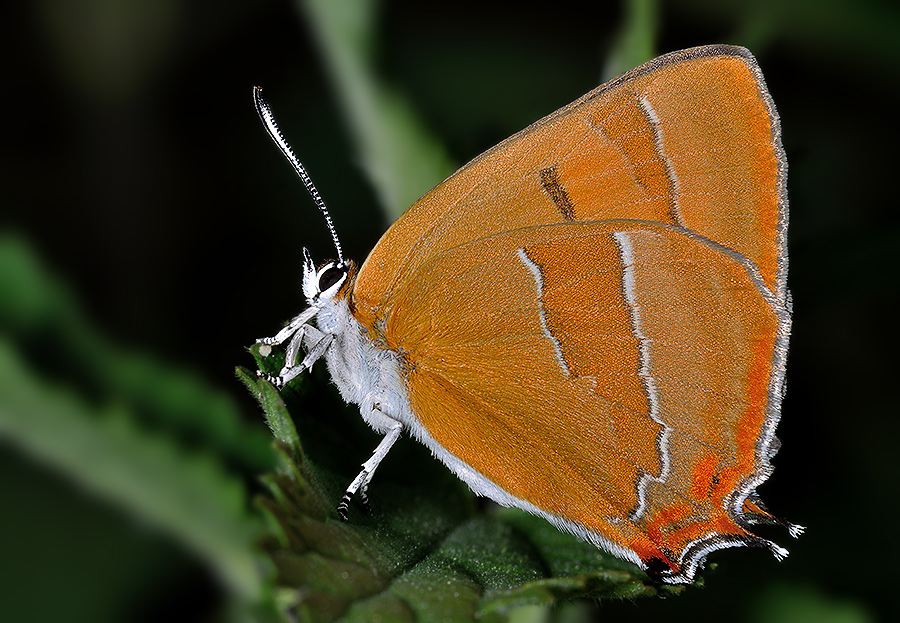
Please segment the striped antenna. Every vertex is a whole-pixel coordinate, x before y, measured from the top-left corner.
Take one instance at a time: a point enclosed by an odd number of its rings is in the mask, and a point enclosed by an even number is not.
[[[272,113],[262,94],[262,87],[254,86],[253,91],[254,105],[269,135],[291,164],[324,217],[337,251],[338,259],[338,264],[344,264],[342,249],[329,213],[325,204],[306,170],[294,154],[291,148],[282,135],[275,121]]]

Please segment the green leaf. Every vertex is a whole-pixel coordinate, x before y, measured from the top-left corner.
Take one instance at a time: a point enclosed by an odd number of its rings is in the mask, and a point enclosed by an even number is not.
[[[152,435],[139,428],[126,407],[116,406],[96,412],[71,391],[41,381],[30,372],[8,339],[0,339],[0,437],[13,442],[35,458],[75,480],[89,491],[131,511],[167,531],[208,562],[230,586],[242,596],[255,599],[261,595],[260,563],[251,546],[261,526],[245,512],[243,484],[238,480],[227,475],[216,458],[207,454],[185,452],[164,437]]]
[[[262,608],[264,570],[271,564],[253,547],[264,525],[250,513],[243,481],[225,465],[241,464],[255,471],[274,464],[271,442],[263,428],[245,425],[229,397],[211,389],[192,374],[115,347],[85,321],[72,296],[44,268],[21,238],[0,235],[0,437],[96,496],[162,530],[207,562],[235,593]]]
[[[267,423],[276,440],[290,447],[299,447],[299,440],[296,429],[281,396],[270,383],[260,382],[245,369],[239,367],[236,371],[237,376],[254,396],[263,408]]]
[[[9,234],[0,236],[0,333],[9,337],[37,374],[77,388],[85,399],[115,401],[128,405],[133,416],[149,426],[172,436],[199,443],[212,452],[239,464],[254,473],[270,468],[273,460],[269,439],[262,427],[245,424],[236,406],[229,396],[210,387],[193,373],[114,346],[85,320],[73,297],[44,267],[26,243],[18,237]]]
[[[300,4],[312,28],[356,143],[360,161],[380,200],[388,221],[392,222],[422,195],[453,172],[456,167],[447,154],[441,142],[432,136],[405,100],[377,78],[370,63],[371,51],[374,46],[377,2],[373,0],[302,0]]]
[[[624,4],[625,14],[615,41],[607,57],[603,72],[603,80],[609,80],[655,57],[655,41],[659,25],[660,13],[658,0],[627,0]]]

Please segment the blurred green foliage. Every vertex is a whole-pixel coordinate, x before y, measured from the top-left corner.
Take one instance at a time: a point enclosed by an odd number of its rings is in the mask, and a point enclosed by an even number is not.
[[[379,2],[371,0],[307,0],[299,3],[308,18],[342,106],[343,113],[354,137],[361,164],[371,183],[387,216],[387,222],[391,222],[430,188],[451,174],[456,169],[440,142],[428,132],[408,102],[401,96],[379,80],[371,63],[377,38],[376,12]]]
[[[120,507],[167,534],[205,561],[233,593],[252,603],[262,597],[261,557],[251,547],[260,534],[260,523],[248,513],[245,485],[228,466],[229,459],[254,472],[274,464],[264,431],[243,425],[232,402],[191,376],[141,356],[128,355],[106,343],[82,318],[78,308],[62,286],[48,275],[25,243],[9,235],[0,237],[0,438],[77,483],[89,493]],[[65,529],[65,511],[59,508],[59,529]]]

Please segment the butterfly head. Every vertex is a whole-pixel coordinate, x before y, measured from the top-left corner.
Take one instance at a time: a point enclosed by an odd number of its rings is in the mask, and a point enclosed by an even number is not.
[[[348,283],[353,267],[352,263],[346,260],[329,261],[317,269],[308,251],[304,248],[303,253],[304,257],[303,268],[303,292],[310,306],[321,306],[335,299]]]

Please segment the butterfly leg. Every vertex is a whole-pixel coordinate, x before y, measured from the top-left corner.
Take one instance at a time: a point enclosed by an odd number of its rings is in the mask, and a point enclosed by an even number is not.
[[[371,458],[362,465],[362,470],[348,487],[337,508],[338,515],[343,521],[347,521],[349,503],[358,490],[360,494],[360,500],[368,510],[369,505],[366,490],[377,467],[387,454],[402,432],[402,424],[383,415],[386,420],[391,420],[386,434],[375,450]]]
[[[364,510],[371,515],[372,511],[371,506],[367,494],[368,482],[363,482],[357,494],[360,502]]]
[[[331,345],[335,336],[331,334],[326,334],[307,324],[302,324],[295,332],[285,352],[285,359],[286,363],[277,376],[270,375],[258,370],[256,375],[266,379],[278,388],[282,387],[306,370],[311,368],[316,361],[321,358]],[[300,364],[295,364],[302,345],[306,346],[308,352]]]
[[[281,344],[296,333],[304,325],[315,316],[318,310],[314,307],[310,307],[291,320],[290,323],[280,330],[276,336],[257,339],[256,343],[264,344],[269,346]]]

